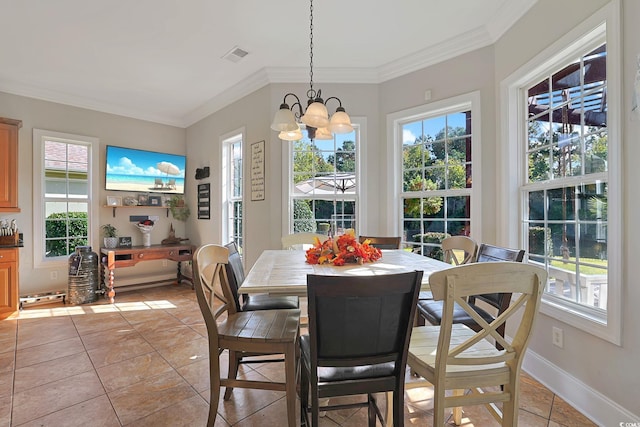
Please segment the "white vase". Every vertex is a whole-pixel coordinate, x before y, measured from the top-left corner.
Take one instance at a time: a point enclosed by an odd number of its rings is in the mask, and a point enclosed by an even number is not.
[[[151,246],[151,236],[150,232],[144,232],[142,233],[143,241],[143,246],[147,247]]]

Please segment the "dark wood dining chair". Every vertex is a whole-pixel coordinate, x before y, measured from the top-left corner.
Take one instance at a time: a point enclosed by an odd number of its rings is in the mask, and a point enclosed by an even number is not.
[[[387,237],[365,236],[359,236],[359,243],[363,243],[367,240],[369,241],[369,245],[375,247],[379,249],[401,249],[401,237]]]
[[[511,300],[511,294],[507,293],[493,293],[489,294],[479,294],[470,296],[468,303],[484,321],[491,322],[508,308]],[[525,252],[524,250],[511,249],[485,244],[481,244],[476,258],[476,262],[510,261],[517,262],[522,262]],[[443,301],[437,301],[426,299],[418,300],[418,314],[428,322],[433,325],[440,325],[442,320],[444,305]],[[453,312],[453,322],[464,324],[474,330],[479,330],[480,326],[474,318],[465,310],[458,306],[455,306]],[[497,311],[493,314],[477,304],[477,300],[486,303]],[[505,325],[503,323],[498,331],[503,337]]]
[[[237,311],[233,295],[229,286],[225,267],[228,263],[228,249],[222,246],[208,244],[198,248],[193,256],[194,284],[198,303],[206,325],[209,345],[210,403],[207,427],[213,427],[216,419],[221,387],[226,387],[224,399],[229,400],[233,387],[285,391],[286,395],[288,425],[292,427],[296,425],[296,352],[299,333],[300,310],[296,309],[281,310]],[[237,364],[233,367],[231,360],[236,360],[240,363],[264,363],[268,361],[285,361],[285,383],[237,379]],[[221,377],[219,356],[225,350],[229,351],[229,371],[226,378]],[[284,355],[284,359],[266,360],[262,358],[251,360],[242,360],[245,356]]]
[[[368,407],[369,426],[375,426],[377,418],[384,425],[383,417],[373,394],[381,392],[393,392],[393,426],[403,426],[404,382],[407,352],[419,289],[423,275],[422,270],[400,274],[369,276],[331,276],[307,275],[309,324],[309,334],[300,337],[301,361],[300,400],[302,425],[318,426],[320,411],[333,410],[364,406]],[[320,406],[319,399],[353,395],[367,395],[365,401]],[[309,403],[311,416],[309,421]]]
[[[225,266],[230,288],[233,295],[237,311],[249,311],[279,309],[295,309],[299,308],[299,298],[295,296],[276,296],[265,294],[256,294],[252,295],[246,294],[239,295],[238,289],[244,281],[245,275],[241,257],[235,242],[231,242],[224,246],[229,250],[229,262]]]

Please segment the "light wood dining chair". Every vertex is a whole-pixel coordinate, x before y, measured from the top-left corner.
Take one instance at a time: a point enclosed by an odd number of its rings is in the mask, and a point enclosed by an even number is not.
[[[442,248],[444,252],[444,262],[455,265],[467,264],[475,261],[478,248],[476,241],[466,236],[458,235],[460,236],[452,236],[445,238],[442,242]],[[464,253],[461,259],[459,259],[458,254],[460,252]]]
[[[305,232],[300,232],[287,235],[281,237],[282,248],[292,250],[305,250],[311,248],[315,244],[317,238],[320,242],[324,242],[328,237],[327,235]]]
[[[207,244],[197,249],[193,256],[194,278],[197,300],[207,328],[209,345],[210,397],[210,406],[207,427],[213,427],[216,419],[221,387],[226,387],[225,400],[231,398],[231,391],[234,387],[285,391],[286,395],[288,426],[292,427],[296,425],[296,352],[299,333],[300,309],[270,310],[238,312],[228,282],[225,266],[228,261],[228,249],[222,246]],[[237,379],[238,365],[232,366],[231,360],[236,360],[240,363],[250,363],[250,360],[243,360],[244,357],[283,354],[285,366],[285,383]],[[226,378],[221,377],[219,356],[224,350],[228,350],[230,354],[229,372]],[[265,359],[256,359],[254,363],[265,363]],[[217,309],[216,298],[222,303]]]
[[[401,249],[401,237],[390,237],[368,236],[359,236],[359,243],[363,243],[368,240],[370,245],[379,249]]]
[[[424,326],[414,328],[409,348],[408,363],[411,369],[426,380],[406,384],[407,389],[427,386],[426,381],[434,386],[434,426],[443,426],[445,421],[445,408],[454,408],[453,416],[456,426],[461,424],[461,407],[483,404],[502,426],[517,426],[518,415],[519,379],[522,362],[539,308],[541,296],[547,279],[547,272],[543,269],[532,265],[513,262],[489,262],[464,265],[432,273],[428,279],[435,300],[445,302],[441,326]],[[510,293],[516,298],[506,311],[490,323],[485,321],[467,302],[469,296],[479,293]],[[463,324],[453,323],[453,313],[456,305],[463,308],[482,327],[476,331]],[[513,330],[510,336],[504,336],[497,331],[508,319]],[[496,348],[494,341],[501,344],[502,350]],[[495,402],[502,402],[502,410],[496,406]]]

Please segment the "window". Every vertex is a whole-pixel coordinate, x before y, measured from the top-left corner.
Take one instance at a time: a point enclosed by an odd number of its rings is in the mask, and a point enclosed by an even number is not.
[[[33,231],[42,238],[34,238],[35,246],[34,251],[35,265],[67,262],[69,255],[74,252],[76,246],[89,245],[92,240],[93,218],[97,218],[93,196],[96,192],[95,185],[97,179],[94,174],[97,140],[92,138],[34,129],[34,167],[40,179],[34,181],[34,224],[39,224]]]
[[[619,343],[619,318],[620,278],[619,252],[621,247],[620,218],[619,104],[620,100],[617,36],[606,27],[619,28],[602,24],[585,30],[577,41],[569,36],[548,49],[523,68],[522,75],[515,75],[503,83],[503,93],[509,98],[510,112],[519,111],[519,125],[510,130],[506,139],[519,141],[518,148],[511,156],[507,155],[507,176],[520,176],[519,185],[513,190],[518,191],[521,209],[519,216],[510,214],[511,224],[516,224],[523,248],[527,248],[529,262],[544,266],[549,271],[549,280],[545,289],[541,311],[565,322],[615,343]],[[518,120],[506,112],[505,124]]]
[[[289,149],[291,169],[289,180],[290,187],[288,233],[305,232],[340,233],[349,228],[357,229],[360,225],[358,221],[359,189],[359,180],[361,176],[359,169],[360,126],[354,121],[354,131],[347,134],[336,134],[327,140],[309,140],[306,135],[301,140],[292,142]]]
[[[224,185],[226,189],[226,204],[225,209],[227,221],[226,222],[226,241],[230,242],[234,240],[241,254],[243,243],[243,180],[242,175],[243,171],[242,162],[243,139],[241,134],[237,134],[223,141],[225,166]]]
[[[478,236],[472,225],[477,222],[477,211],[473,206],[477,197],[474,193],[472,167],[478,162],[472,157],[477,153],[478,133],[474,128],[477,118],[478,94],[429,105],[409,112],[395,122],[397,144],[402,146],[400,161],[402,178],[399,193],[403,243],[418,253],[432,257],[442,259],[441,243],[444,238],[455,235]]]

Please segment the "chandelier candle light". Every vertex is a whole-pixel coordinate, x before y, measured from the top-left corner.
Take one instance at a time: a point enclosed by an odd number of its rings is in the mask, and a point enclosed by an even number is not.
[[[304,111],[299,97],[293,93],[287,93],[284,97],[279,109],[274,118],[271,129],[279,132],[279,138],[288,141],[296,141],[302,139],[302,133],[299,125],[300,121],[305,124],[309,139],[333,139],[332,133],[340,134],[352,132],[353,128],[350,117],[345,111],[339,98],[331,96],[324,101],[321,96],[321,90],[316,91],[313,87],[313,0],[310,0],[310,88],[307,92],[307,107]],[[329,120],[326,103],[331,100],[336,100],[339,105]],[[290,108],[286,99],[291,96],[296,99]],[[294,113],[294,107],[298,108]]]

